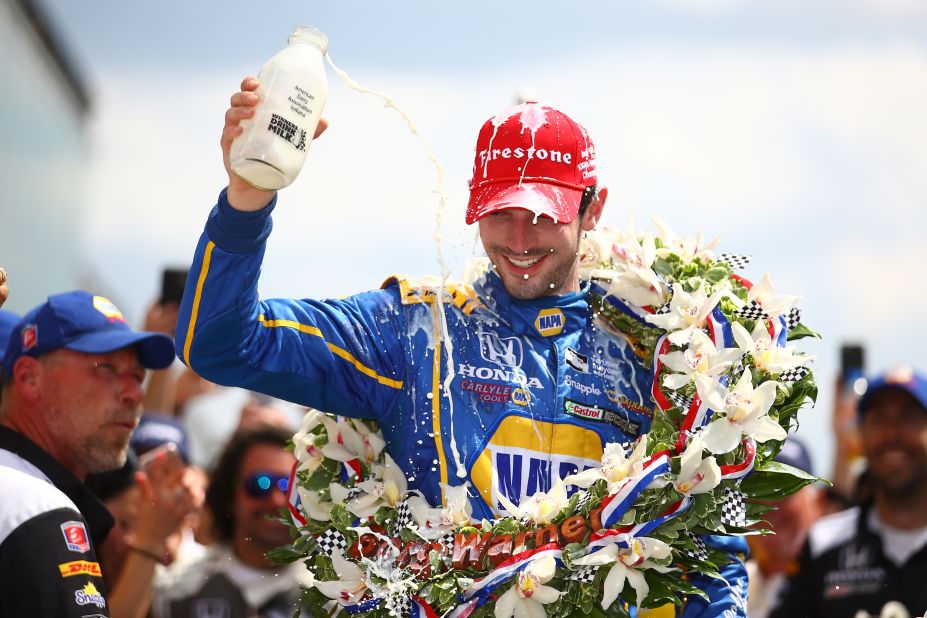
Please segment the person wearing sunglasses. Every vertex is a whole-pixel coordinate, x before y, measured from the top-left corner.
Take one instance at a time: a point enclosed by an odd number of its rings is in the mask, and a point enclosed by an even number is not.
[[[213,520],[215,542],[200,559],[186,564],[173,565],[156,579],[151,615],[155,618],[169,618],[193,615],[196,608],[210,607],[210,614],[235,618],[292,616],[297,606],[300,577],[306,572],[299,564],[280,567],[273,565],[266,557],[267,551],[290,542],[288,528],[276,519],[280,509],[287,507],[286,492],[294,457],[284,448],[291,433],[277,426],[241,427],[227,443],[211,473],[206,496],[206,506]]]

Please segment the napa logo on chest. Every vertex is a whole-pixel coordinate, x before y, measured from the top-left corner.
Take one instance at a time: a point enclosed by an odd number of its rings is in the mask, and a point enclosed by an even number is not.
[[[551,336],[560,334],[564,328],[565,322],[565,317],[561,309],[557,308],[548,308],[540,311],[534,322],[534,326],[539,333],[544,336]]]
[[[574,424],[541,422],[517,415],[511,415],[503,419],[492,432],[471,469],[471,478],[484,500],[498,512],[501,508],[498,498],[501,494],[517,505],[523,497],[542,491],[548,491],[556,480],[598,465],[602,454],[602,442],[597,433]]]

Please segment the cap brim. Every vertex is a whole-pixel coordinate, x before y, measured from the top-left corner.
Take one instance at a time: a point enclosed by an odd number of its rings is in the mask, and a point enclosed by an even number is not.
[[[915,385],[902,382],[888,381],[880,378],[872,381],[868,386],[866,391],[857,403],[857,413],[862,414],[871,406],[871,401],[876,394],[888,390],[898,390],[910,394],[920,405],[927,412],[927,393],[924,388],[919,388]]]
[[[465,220],[468,225],[493,212],[511,208],[525,209],[539,215],[545,215],[559,223],[570,223],[577,215],[582,196],[583,190],[541,182],[523,182],[519,183],[494,183],[472,190]]]
[[[168,336],[160,333],[144,332],[137,332],[129,330],[113,330],[87,333],[65,344],[64,348],[82,353],[99,354],[109,353],[126,347],[135,346],[142,366],[149,369],[164,369],[172,364],[175,354],[174,341]]]

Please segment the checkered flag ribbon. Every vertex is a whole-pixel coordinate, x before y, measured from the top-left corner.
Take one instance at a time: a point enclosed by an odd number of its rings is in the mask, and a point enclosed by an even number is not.
[[[398,536],[401,530],[414,523],[412,516],[411,509],[408,503],[409,496],[407,496],[396,506],[397,514],[397,518],[392,528],[391,532],[393,536]]]
[[[348,547],[348,543],[346,538],[341,532],[334,528],[329,528],[318,536],[316,540],[320,551],[329,557],[336,553],[343,555]]]
[[[693,401],[692,397],[685,396],[676,391],[668,390],[665,395],[682,411],[685,412],[691,407]]]
[[[736,489],[727,486],[724,491],[724,501],[721,506],[721,521],[725,526],[736,527],[744,527],[746,524],[746,510],[742,493]]]
[[[707,547],[703,541],[697,536],[691,533],[686,533],[686,535],[693,544],[694,548],[692,549],[687,548],[682,550],[683,554],[695,560],[702,562],[708,560],[709,556]]]
[[[785,318],[785,325],[787,330],[792,330],[800,323],[801,319],[801,315],[800,311],[798,307],[793,307],[789,313]]]
[[[588,504],[591,499],[590,493],[581,490],[581,495],[577,503],[576,508],[577,511],[584,509]]]
[[[412,616],[413,607],[411,598],[405,594],[390,594],[384,598],[384,607],[389,610],[389,616]]]
[[[732,270],[738,270],[743,268],[752,261],[752,255],[743,255],[724,252],[717,257],[715,261],[727,263]]]
[[[594,580],[598,567],[599,566],[582,566],[577,570],[572,572],[566,576],[567,580],[580,582],[581,583],[592,583]]]
[[[779,375],[779,381],[785,384],[789,384],[800,381],[803,378],[810,373],[810,368],[803,366],[802,366],[784,371]]]
[[[754,320],[766,320],[770,319],[770,315],[754,300],[751,300],[750,302],[736,312],[736,315],[745,319]]]
[[[666,314],[670,312],[671,303],[667,302],[661,306],[653,312],[657,315],[661,315]]]

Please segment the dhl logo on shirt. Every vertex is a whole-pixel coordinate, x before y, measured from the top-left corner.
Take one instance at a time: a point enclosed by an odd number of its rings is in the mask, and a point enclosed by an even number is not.
[[[60,573],[63,578],[84,574],[96,577],[102,577],[100,566],[98,562],[94,562],[81,560],[58,564]]]
[[[603,449],[601,439],[595,432],[576,425],[543,422],[517,416],[509,416],[501,421],[484,449],[477,458],[471,469],[471,478],[486,502],[498,510],[502,507],[497,500],[500,493],[516,504],[525,496],[550,489],[554,480],[599,465]]]

